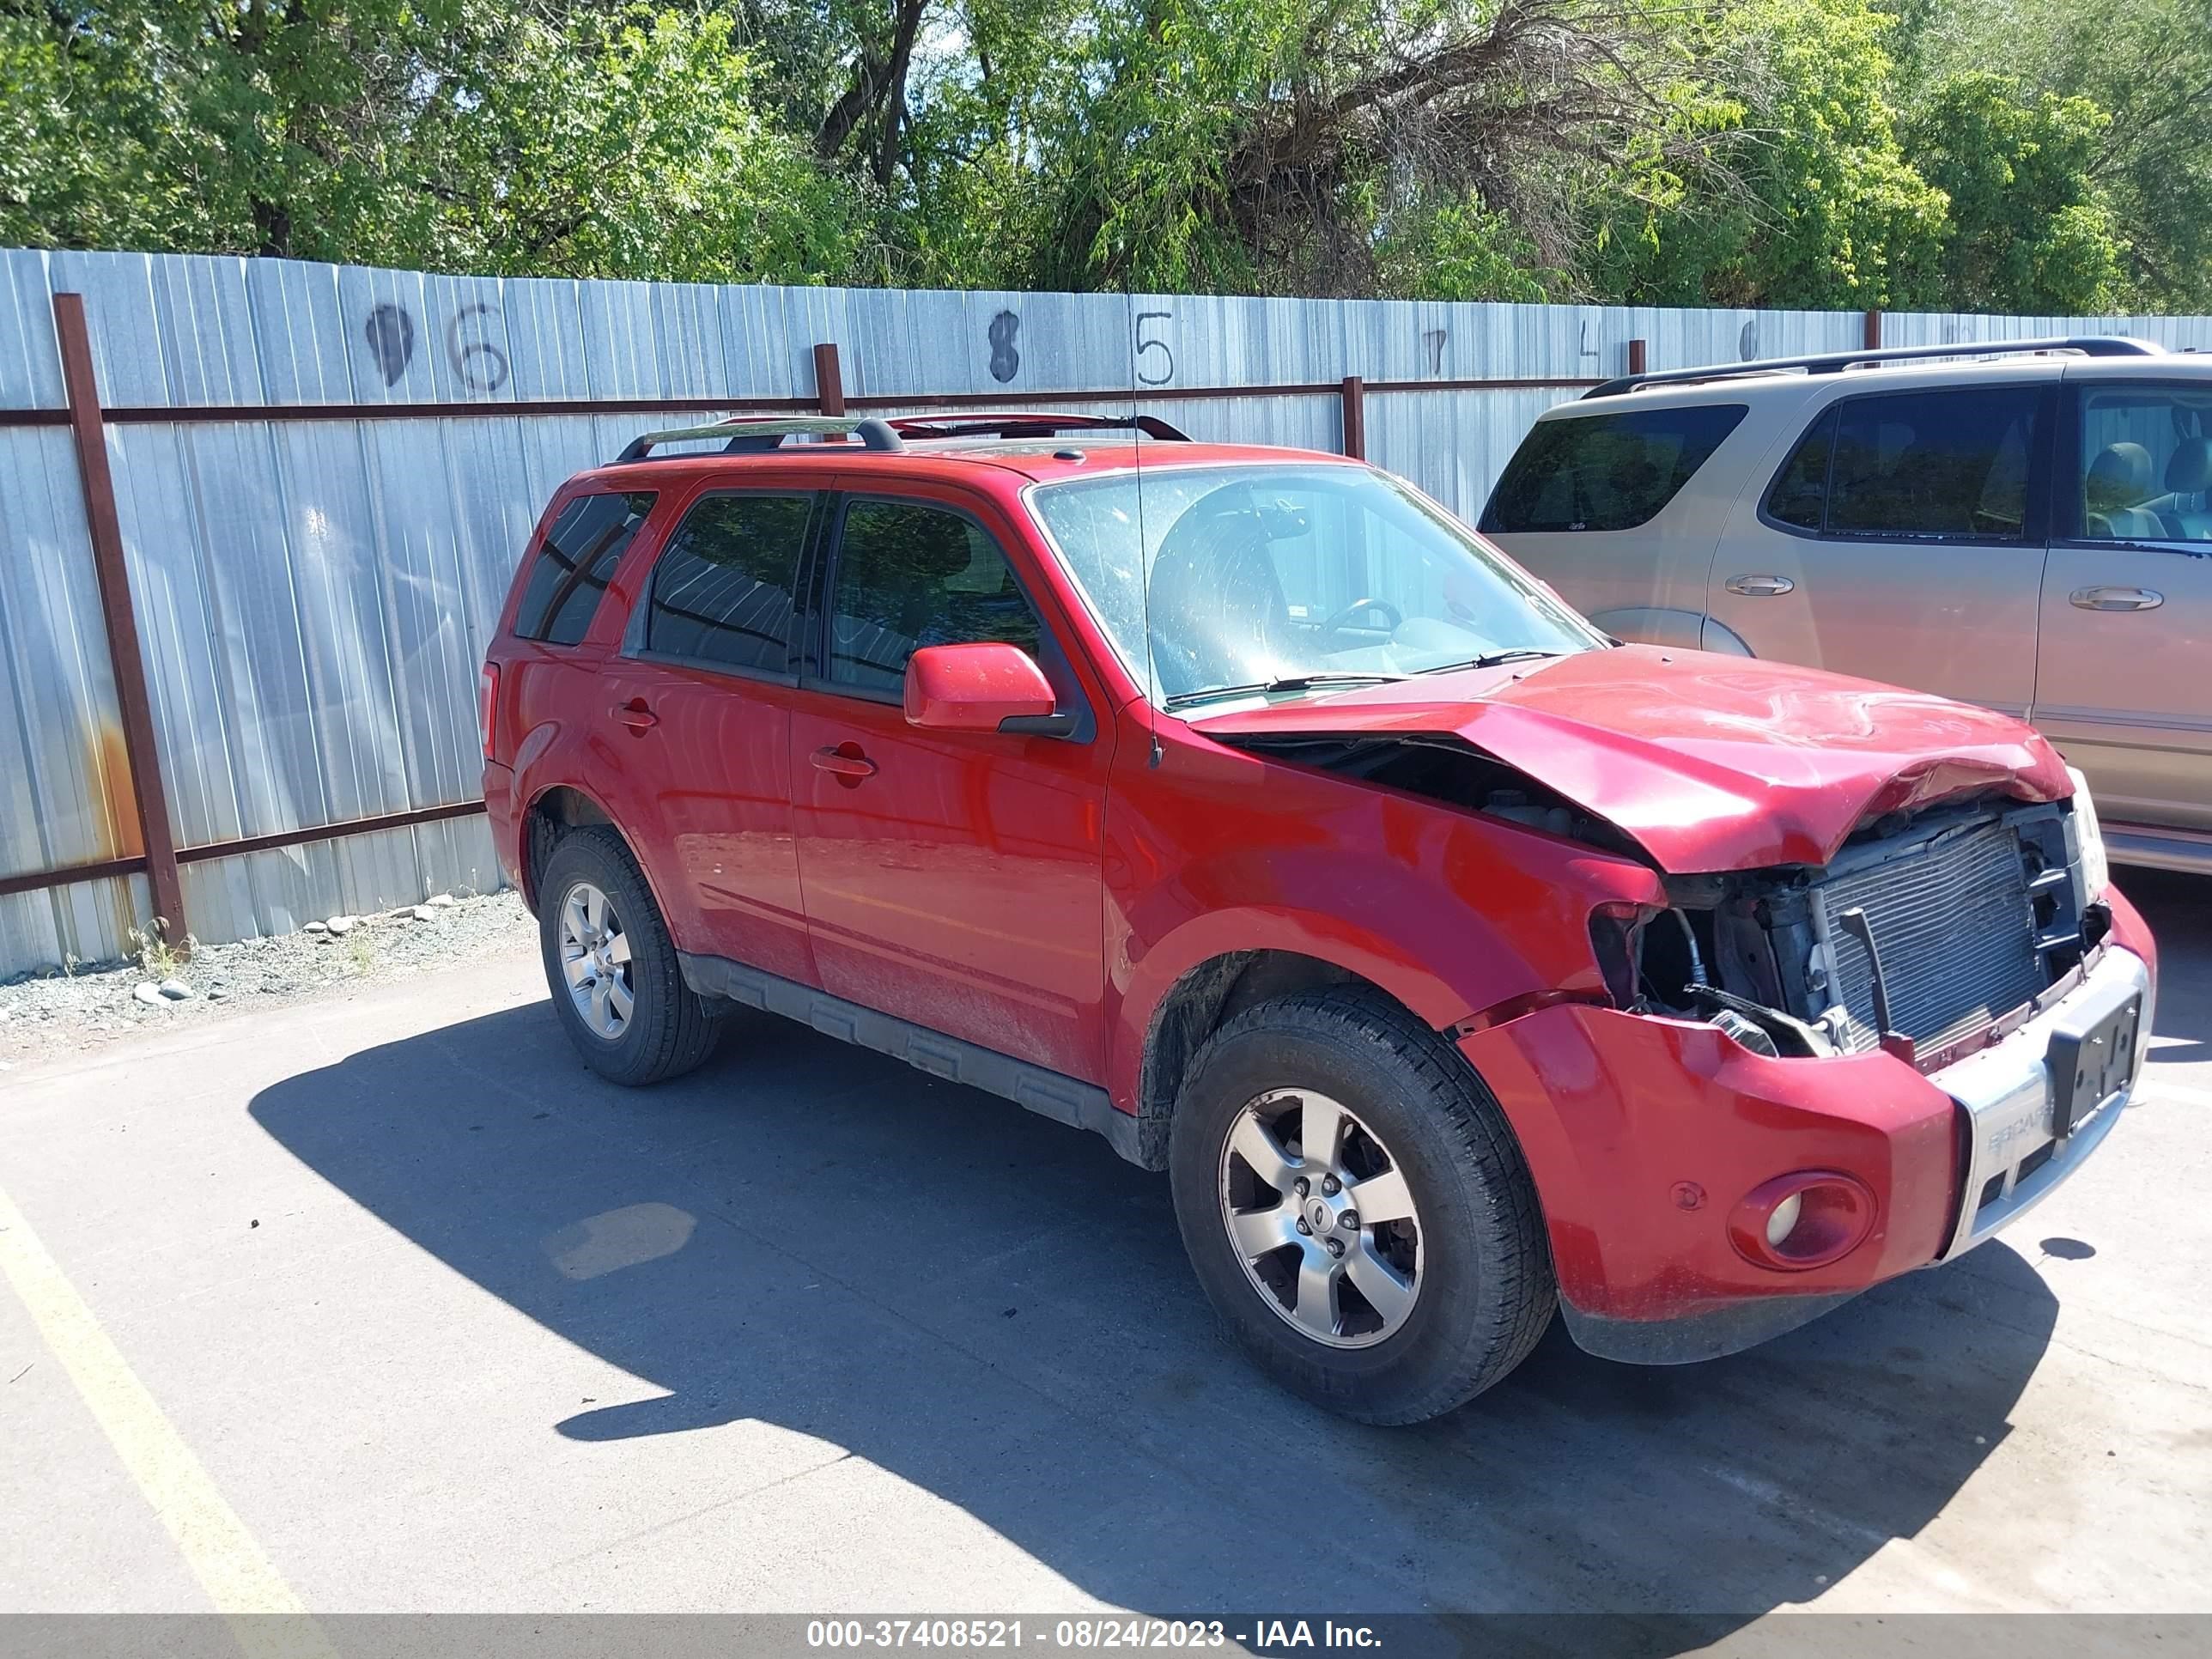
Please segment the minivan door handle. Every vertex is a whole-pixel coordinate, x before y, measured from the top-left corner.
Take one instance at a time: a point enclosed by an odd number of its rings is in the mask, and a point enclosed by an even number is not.
[[[2093,586],[2075,590],[2069,596],[2069,603],[2077,608],[2100,611],[2135,611],[2155,609],[2163,604],[2163,593],[2142,587]]]
[[[1763,597],[1785,595],[1794,591],[1795,582],[1790,578],[1775,574],[1744,574],[1729,578],[1724,584],[1727,592],[1742,596]]]
[[[616,707],[611,712],[615,720],[635,733],[641,734],[657,725],[657,718],[642,698],[633,698],[628,703]]]

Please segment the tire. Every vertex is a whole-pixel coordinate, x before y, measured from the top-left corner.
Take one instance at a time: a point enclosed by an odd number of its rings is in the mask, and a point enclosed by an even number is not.
[[[556,843],[538,883],[541,954],[556,1013],[586,1066],[611,1081],[629,1087],[660,1082],[693,1071],[711,1054],[721,1030],[720,1011],[684,983],[669,933],[635,860],[616,831],[596,826],[574,830]],[[587,929],[578,929],[572,899],[588,919],[593,892],[605,927],[597,941],[612,947],[601,955]],[[583,994],[571,989],[571,971],[580,944],[586,959],[576,970],[590,988]]]
[[[1376,1425],[1410,1425],[1452,1410],[1503,1378],[1530,1352],[1556,1309],[1556,1285],[1534,1183],[1500,1109],[1448,1042],[1377,994],[1334,987],[1258,1004],[1235,1015],[1201,1046],[1186,1076],[1171,1125],[1169,1172],[1179,1226],[1200,1284],[1231,1334],[1261,1368],[1296,1394],[1346,1417]],[[1346,1126],[1333,1164],[1305,1154],[1304,1125],[1325,1138],[1333,1121]],[[1279,1188],[1260,1178],[1259,1164],[1278,1157]],[[1340,1214],[1370,1194],[1370,1214]],[[1377,1221],[1392,1210],[1410,1211],[1411,1220]],[[1334,1239],[1342,1255],[1320,1250]]]

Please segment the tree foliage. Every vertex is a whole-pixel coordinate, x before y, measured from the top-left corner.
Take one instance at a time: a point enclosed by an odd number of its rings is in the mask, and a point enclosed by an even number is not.
[[[2106,118],[2087,147],[2088,201],[2124,229],[2116,299],[2122,304],[2153,311],[2212,312],[2212,0],[1899,0],[1926,10],[1911,21],[1911,74],[1899,94],[1909,107],[1956,78],[1999,65],[2021,100],[2033,105],[2045,94],[2082,99]]]
[[[2125,305],[2212,307],[2212,0],[0,0],[0,243],[270,253],[454,270],[655,277],[1759,305],[2097,310]]]
[[[1676,121],[1725,134],[1723,174],[1686,182],[1668,203],[1605,216],[1595,266],[1601,285],[1638,302],[1812,308],[1899,307],[1920,301],[1945,228],[1946,199],[1911,164],[1883,93],[1893,66],[1883,46],[1890,22],[1861,0],[1746,0],[1718,14],[1700,45],[1699,92],[1677,105]]]
[[[2118,295],[2122,248],[2110,213],[2098,198],[2091,171],[2112,118],[2087,98],[2027,94],[2014,77],[1979,70],[1943,81],[1911,125],[1922,172],[1949,200],[1949,220],[1935,291],[1954,309],[1970,310],[2007,308],[2032,312],[2096,313],[2113,305]]]

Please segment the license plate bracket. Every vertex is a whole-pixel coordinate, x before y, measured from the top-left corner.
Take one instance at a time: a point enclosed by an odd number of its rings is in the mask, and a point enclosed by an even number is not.
[[[2046,1055],[2053,1091],[2051,1133],[2063,1139],[2130,1082],[2142,1016],[2142,998],[2137,994],[2101,1018],[2077,1027],[2063,1025],[2053,1032]]]

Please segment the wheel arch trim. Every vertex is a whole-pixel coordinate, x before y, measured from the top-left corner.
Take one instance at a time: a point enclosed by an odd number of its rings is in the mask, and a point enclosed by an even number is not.
[[[1268,928],[1249,930],[1255,942],[1195,953],[1170,975],[1160,951],[1147,954],[1144,993],[1125,994],[1122,1018],[1109,1032],[1109,1087],[1116,1108],[1134,1119],[1147,1167],[1164,1167],[1170,1125],[1189,1062],[1211,1033],[1243,1008],[1272,997],[1333,984],[1367,988],[1387,999],[1422,1024],[1446,1037],[1469,1013],[1463,998],[1417,964],[1377,959],[1367,951],[1328,951],[1304,928],[1291,933]],[[1132,1016],[1142,1008],[1141,1024]]]
[[[604,826],[619,838],[665,921],[669,908],[633,838],[592,791],[563,778],[532,786],[517,819],[520,856],[519,862],[525,900],[534,911],[541,897],[536,885],[546,856],[550,857],[553,843],[548,842],[542,857],[532,847],[534,825],[549,820],[569,830]],[[550,809],[557,801],[563,810],[556,812]]]

